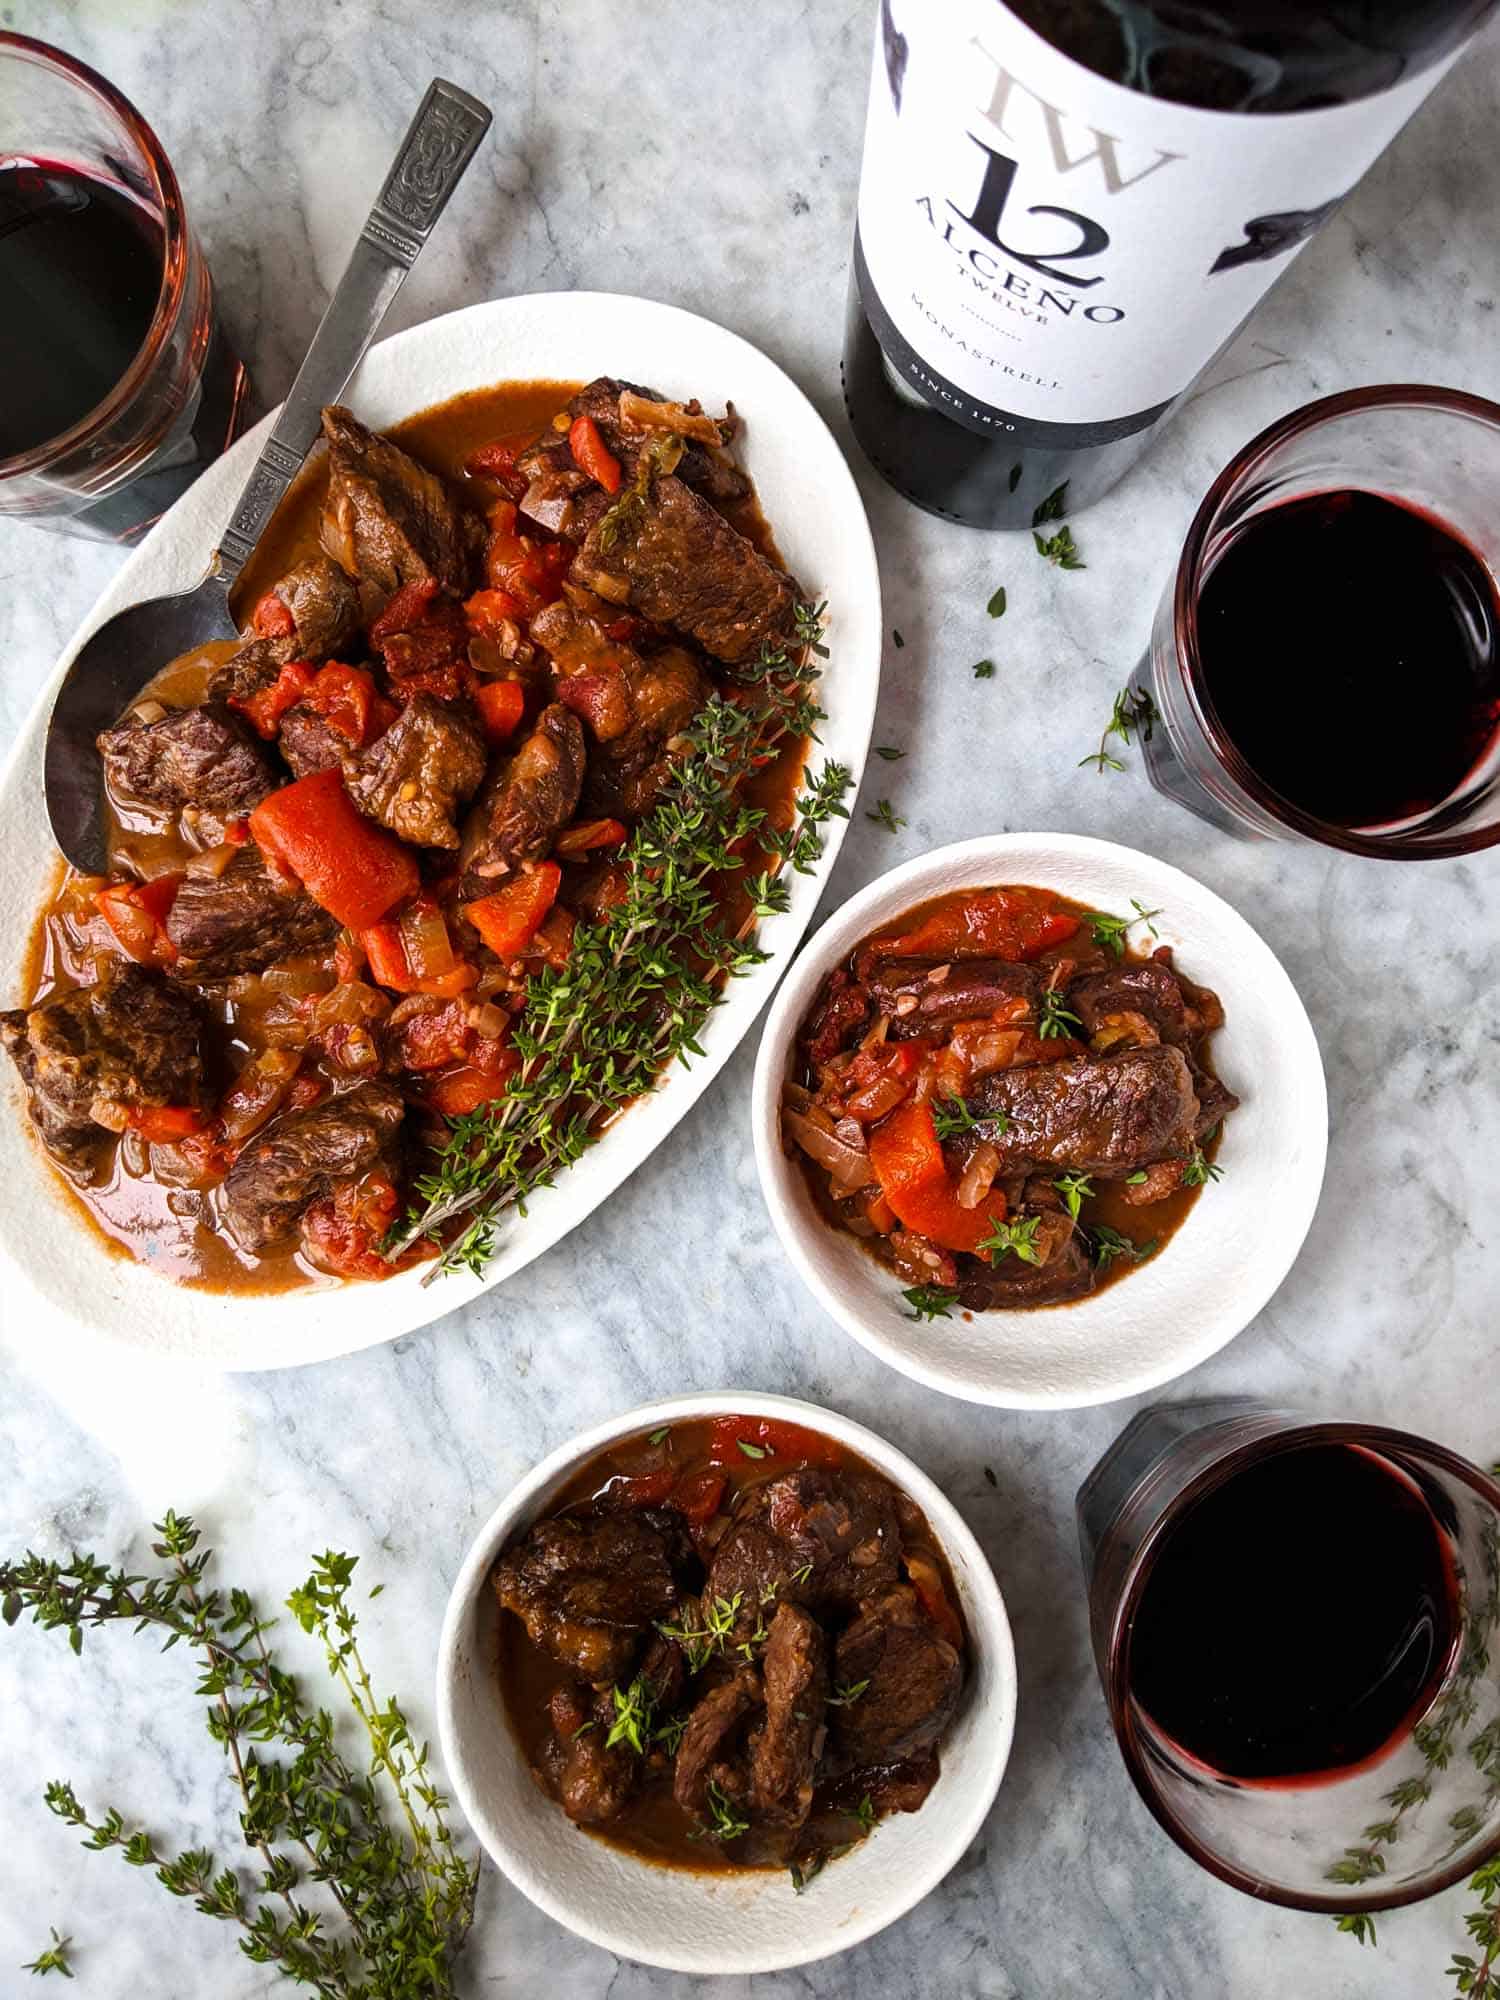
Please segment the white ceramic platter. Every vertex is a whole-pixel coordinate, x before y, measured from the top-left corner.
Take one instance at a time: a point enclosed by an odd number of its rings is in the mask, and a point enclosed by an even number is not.
[[[1313,1027],[1290,979],[1264,941],[1225,901],[1183,872],[1136,850],[1076,834],[1019,832],[984,837],[933,851],[880,877],[829,917],[805,949],[778,993],[760,1044],[751,1113],[762,1189],[783,1247],[809,1288],[844,1329],[882,1359],[928,1386],[977,1402],[1012,1408],[1074,1408],[1145,1393],[1197,1366],[1239,1333],[1270,1299],[1302,1247],[1318,1203],[1327,1151],[1327,1090]],[[781,1147],[778,1108],[797,1033],[825,977],[870,933],[888,928],[916,905],[960,888],[1036,884],[1096,910],[1129,914],[1133,897],[1153,911],[1160,942],[1172,946],[1184,976],[1218,992],[1227,1018],[1210,1043],[1214,1066],[1242,1102],[1227,1120],[1217,1159],[1224,1178],[1205,1187],[1183,1224],[1158,1254],[1105,1289],[1068,1305],[983,1312],[917,1322],[906,1308],[899,1279],[821,1218],[797,1163]]]
[[[789,568],[830,611],[822,753],[862,772],[878,692],[881,624],[878,573],[864,509],[840,450],[807,398],[778,367],[741,337],[683,310],[631,297],[570,292],[491,301],[392,336],[372,349],[344,398],[367,424],[382,428],[454,396],[510,379],[586,379],[605,372],[648,383],[670,398],[697,395],[710,407],[731,399],[745,422],[741,451]],[[422,1288],[419,1274],[270,1295],[221,1295],[176,1285],[141,1264],[109,1252],[85,1224],[30,1135],[18,1082],[7,1063],[0,1109],[0,1235],[9,1313],[39,1341],[80,1325],[140,1348],[229,1369],[259,1369],[317,1361],[397,1337],[456,1307],[531,1262],[584,1219],[665,1139],[751,1027],[812,915],[846,823],[834,819],[817,873],[792,876],[790,908],[761,930],[771,963],[731,985],[704,1036],[705,1055],[630,1110],[588,1155],[506,1232],[483,1281],[458,1275]],[[55,856],[42,796],[42,744],[56,686],[85,636],[130,601],[185,588],[203,572],[272,417],[268,418],[206,473],[150,534],[97,602],[38,699],[0,780],[0,939],[0,993],[8,1006],[21,999],[22,962],[33,920],[52,883]]]
[[[732,1391],[670,1399],[623,1414],[562,1445],[512,1489],[475,1539],[452,1589],[438,1650],[437,1710],[444,1765],[459,1807],[493,1860],[534,1903],[575,1933],[626,1959],[690,1973],[750,1974],[804,1964],[847,1949],[895,1921],[931,1891],[958,1862],[985,1822],[1004,1774],[1016,1721],[1016,1658],[1001,1592],[983,1552],[955,1507],[922,1471],[886,1440],[832,1411],[778,1396]],[[506,1544],[543,1514],[552,1498],[584,1461],[624,1438],[665,1425],[723,1413],[788,1420],[833,1438],[864,1458],[920,1507],[948,1561],[971,1646],[969,1684],[941,1743],[939,1781],[918,1812],[885,1818],[872,1838],[826,1868],[799,1897],[785,1872],[701,1873],[654,1866],[581,1831],[537,1787],[506,1718],[497,1672],[501,1614],[488,1577]]]

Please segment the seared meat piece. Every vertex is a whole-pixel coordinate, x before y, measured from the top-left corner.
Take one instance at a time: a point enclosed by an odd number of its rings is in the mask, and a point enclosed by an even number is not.
[[[857,1698],[833,1710],[832,1733],[839,1756],[846,1768],[895,1762],[936,1743],[956,1707],[963,1680],[963,1666],[955,1647],[934,1628],[912,1588],[901,1584],[868,1603],[837,1640],[835,1674],[840,1685],[868,1684]]]
[[[343,760],[346,788],[357,807],[405,840],[419,846],[457,849],[460,843],[454,816],[483,780],[487,758],[484,740],[470,714],[420,693],[412,698],[395,722],[366,749]]]
[[[358,1179],[378,1169],[395,1179],[397,1137],[405,1109],[398,1091],[383,1083],[365,1083],[307,1109],[284,1114],[262,1130],[240,1152],[223,1182],[223,1220],[243,1250],[257,1255],[292,1236],[304,1211],[344,1182]]]
[[[182,882],[167,919],[167,936],[180,955],[173,972],[186,979],[207,982],[267,968],[278,960],[331,943],[339,926],[297,885],[268,870],[257,847],[250,841],[236,854],[220,875],[189,872]]]
[[[1238,1107],[1240,1100],[1220,1079],[1208,1072],[1190,1055],[1188,1061],[1199,1106],[1193,1137],[1200,1143],[1209,1136],[1228,1114]]]
[[[591,1700],[585,1691],[572,1687],[557,1688],[549,1703],[549,1712],[558,1741],[554,1758],[556,1794],[569,1818],[579,1825],[603,1824],[622,1812],[635,1787],[640,1762],[628,1743],[607,1747],[607,1737],[616,1712],[611,1688],[595,1692]]]
[[[1183,991],[1170,969],[1154,962],[1125,962],[1115,967],[1071,982],[1067,989],[1067,1006],[1078,1015],[1089,1037],[1107,1032],[1117,1017],[1132,1015],[1143,1017],[1161,1042],[1182,1046],[1203,1032],[1189,1012]]]
[[[86,1172],[100,1130],[123,1131],[130,1107],[195,1106],[203,1090],[199,1015],[191,1001],[151,971],[129,962],[110,966],[94,984],[0,1016],[0,1038],[26,1085],[33,1122],[48,1151],[73,1172]]]
[[[685,1728],[675,1762],[673,1796],[680,1807],[699,1816],[707,1816],[710,1782],[736,1797],[743,1790],[743,1777],[734,1767],[735,1738],[745,1720],[761,1699],[760,1680],[753,1667],[744,1666],[728,1681],[708,1691],[695,1706]]]
[[[331,406],[323,411],[323,432],[328,444],[329,482],[321,529],[324,549],[352,576],[387,597],[403,584],[432,579],[461,595],[467,592],[485,538],[481,520],[462,505],[443,480],[386,439],[369,431],[345,407]]]
[[[975,959],[945,961],[889,958],[876,960],[863,975],[876,1010],[892,1016],[890,1036],[899,1039],[937,1033],[949,1022],[989,1017],[1008,1002],[1020,998],[1034,1005],[1042,986],[1042,974],[1033,966],[997,960]]]
[[[282,756],[299,779],[324,769],[340,767],[350,748],[350,739],[323,715],[305,703],[297,703],[287,710],[279,724],[277,743]]]
[[[206,698],[211,702],[246,701],[270,687],[276,680],[285,661],[296,656],[287,649],[293,642],[288,639],[253,639],[242,646],[209,680]]]
[[[149,724],[130,716],[97,738],[109,791],[118,803],[172,816],[185,807],[193,807],[219,821],[214,837],[221,835],[223,820],[247,813],[281,782],[270,753],[230,709],[219,701],[209,701],[200,706],[173,710]]]
[[[853,982],[845,969],[837,968],[828,975],[802,1036],[803,1051],[809,1064],[816,1068],[832,1060],[867,1022],[871,1011],[869,996],[863,987]]]
[[[657,1715],[664,1718],[677,1708],[684,1693],[688,1676],[686,1660],[680,1643],[656,1631],[648,1641],[638,1668],[639,1676],[649,1684]]]
[[[960,1269],[958,1287],[960,1303],[965,1309],[978,1311],[1058,1303],[1084,1296],[1095,1288],[1095,1272],[1080,1230],[1067,1214],[1057,1211],[1048,1213],[1038,1234],[1038,1248],[1046,1253],[1041,1264],[1030,1264],[1010,1253],[987,1267],[969,1259]],[[1012,1219],[1026,1219],[1024,1210]]]
[[[573,459],[566,433],[545,437],[518,458],[517,468],[530,482],[518,505],[522,515],[556,533],[575,534],[577,526],[572,497],[594,484]],[[641,451],[655,433],[624,423],[619,406],[622,391],[656,404],[665,401],[653,390],[603,376],[586,385],[566,406],[569,419],[587,415],[596,425],[607,448],[620,461],[626,483],[635,477]],[[703,440],[686,439],[675,476],[710,499],[722,503],[743,499],[750,492],[750,482],[724,451]],[[738,424],[733,417],[719,420],[716,427],[726,441]]]
[[[785,1602],[775,1612],[760,1663],[765,1703],[765,1722],[751,1740],[751,1802],[758,1813],[787,1827],[800,1827],[810,1811],[814,1789],[813,1776],[822,1744],[827,1683],[827,1642],[821,1628],[805,1610]]]
[[[492,1579],[500,1604],[523,1620],[530,1640],[592,1682],[617,1681],[626,1675],[644,1632],[671,1612],[679,1599],[675,1574],[685,1558],[686,1544],[676,1517],[641,1509],[545,1519],[500,1559]]]
[[[741,1599],[740,1621],[753,1624],[762,1605],[773,1600],[829,1611],[850,1610],[860,1600],[895,1583],[899,1573],[900,1546],[899,1527],[889,1489],[852,1470],[804,1468],[749,1489],[740,1499],[730,1527],[714,1554],[706,1591],[712,1598]]]
[[[624,695],[625,727],[600,743],[589,761],[583,793],[584,808],[592,814],[634,820],[649,812],[671,772],[675,754],[666,747],[686,730],[710,693],[710,684],[695,658],[684,648],[674,646],[635,662],[612,682]],[[571,682],[562,682],[558,697],[567,703]]]
[[[295,632],[271,643],[282,649],[283,658],[317,663],[335,654],[352,638],[360,622],[359,596],[351,579],[338,564],[319,553],[292,567],[272,588],[294,620]]]
[[[977,1135],[997,1146],[1004,1174],[1033,1167],[1075,1171],[1114,1180],[1166,1157],[1183,1157],[1190,1151],[1198,1105],[1188,1064],[1179,1049],[1162,1046],[1001,1071],[979,1081],[967,1100],[977,1121]]]
[[[688,633],[713,657],[733,664],[753,658],[765,644],[776,646],[793,642],[799,591],[792,579],[774,566],[701,497],[675,477],[658,477],[641,508],[610,511],[593,522],[574,562],[572,576],[611,603],[629,603],[651,621]]]
[[[484,787],[464,829],[462,895],[473,899],[491,892],[524,861],[543,857],[555,836],[575,815],[587,760],[583,731],[576,715],[555,702],[543,710],[532,733],[508,762],[499,768]]]

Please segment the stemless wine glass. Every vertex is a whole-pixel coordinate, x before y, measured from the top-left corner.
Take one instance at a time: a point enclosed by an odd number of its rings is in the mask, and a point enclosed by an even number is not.
[[[1360,1424],[1312,1421],[1252,1400],[1223,1399],[1157,1406],[1134,1419],[1079,1489],[1077,1509],[1095,1655],[1113,1725],[1130,1775],[1155,1818],[1193,1859],[1229,1884],[1264,1901],[1342,1916],[1408,1905],[1454,1884],[1500,1852],[1500,1484],[1443,1447],[1398,1431]],[[1131,1631],[1157,1556],[1190,1507],[1227,1480],[1273,1455],[1311,1445],[1348,1445],[1380,1458],[1415,1485],[1447,1547],[1457,1581],[1459,1639],[1423,1713],[1389,1752],[1311,1782],[1260,1784],[1219,1776],[1187,1754],[1159,1729],[1131,1691]]]
[[[187,218],[175,173],[148,123],[106,79],[64,52],[24,35],[0,31],[0,169],[72,174],[141,211],[162,244],[160,286],[148,328],[134,357],[101,400],[60,433],[0,460],[0,515],[20,516],[49,528],[105,540],[130,539],[164,511],[233,438],[243,418],[247,376],[219,329],[210,274]],[[23,299],[7,298],[0,309],[12,316],[27,309]]]
[[[1493,575],[1500,569],[1500,406],[1467,392],[1421,385],[1388,385],[1349,391],[1309,404],[1271,425],[1240,452],[1215,480],[1199,508],[1157,612],[1148,653],[1136,671],[1131,692],[1155,701],[1155,721],[1141,733],[1148,771],[1155,788],[1227,831],[1250,837],[1301,838],[1375,858],[1420,859],[1464,854],[1500,841],[1500,735],[1455,796],[1418,821],[1391,830],[1353,829],[1319,819],[1287,801],[1263,781],[1232,742],[1208,692],[1201,655],[1198,609],[1203,584],[1231,541],[1255,515],[1298,498],[1345,489],[1392,497],[1436,519],[1481,558]],[[1388,587],[1391,579],[1371,577],[1372,591]],[[1289,731],[1299,726],[1295,710],[1284,719]]]

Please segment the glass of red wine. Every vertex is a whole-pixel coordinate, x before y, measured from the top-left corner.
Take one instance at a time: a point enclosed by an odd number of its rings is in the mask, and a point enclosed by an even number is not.
[[[219,327],[210,273],[188,222],[175,174],[149,125],[108,81],[66,53],[18,33],[0,32],[0,425],[0,514],[99,539],[128,540],[143,531],[233,439],[243,417],[247,378]]]
[[[1500,1483],[1443,1447],[1392,1429],[1310,1420],[1251,1401],[1227,1399],[1156,1407],[1135,1418],[1078,1492],[1078,1514],[1094,1650],[1113,1726],[1130,1775],[1155,1818],[1200,1866],[1259,1899],[1344,1917],[1402,1906],[1446,1889],[1500,1852]]]
[[[1203,817],[1240,835],[1311,840],[1374,858],[1419,859],[1464,854],[1500,840],[1500,610],[1494,573],[1500,558],[1500,406],[1460,390],[1395,384],[1338,394],[1295,411],[1255,438],[1220,474],[1200,506],[1155,619],[1150,649],[1127,696],[1153,784]]]

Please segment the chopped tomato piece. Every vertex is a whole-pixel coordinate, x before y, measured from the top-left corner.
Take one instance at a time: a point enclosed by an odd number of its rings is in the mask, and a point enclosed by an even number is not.
[[[478,684],[474,689],[473,698],[486,740],[493,746],[503,745],[512,736],[524,713],[526,696],[524,689],[516,681],[489,681]]]
[[[400,713],[398,706],[381,694],[369,670],[334,661],[320,670],[303,696],[304,705],[313,709],[357,747],[363,747],[384,732]]]
[[[622,477],[620,463],[606,446],[594,420],[586,415],[581,415],[573,421],[569,431],[569,447],[579,468],[611,495],[619,491]]]
[[[607,1490],[609,1500],[628,1506],[652,1506],[666,1500],[677,1484],[678,1474],[676,1466],[668,1464],[649,1472],[637,1475],[622,1475],[610,1480]]]
[[[574,556],[573,544],[564,541],[546,542],[517,530],[515,506],[500,502],[491,513],[491,533],[485,552],[485,574],[489,584],[509,594],[521,607],[523,615],[528,616],[561,596],[562,579]]]
[[[544,862],[528,874],[521,875],[498,891],[463,905],[464,913],[491,950],[502,959],[515,958],[530,944],[555,900],[561,880],[561,869],[556,863]]]
[[[276,736],[282,716],[305,695],[315,679],[314,670],[305,662],[294,660],[283,665],[276,680],[253,696],[229,698],[229,706],[243,713],[262,737],[269,741]]]
[[[996,1189],[972,1210],[960,1206],[927,1104],[906,1104],[870,1131],[868,1151],[886,1201],[902,1224],[945,1249],[983,1255],[979,1244],[1006,1215],[1005,1197]]]
[[[273,639],[293,636],[296,629],[293,614],[273,588],[259,599],[251,615],[251,628],[258,638]]]
[[[304,1249],[320,1267],[339,1277],[380,1280],[430,1255],[427,1246],[416,1245],[392,1262],[380,1255],[379,1246],[400,1212],[400,1198],[394,1186],[382,1176],[371,1176],[359,1183],[344,1183],[332,1196],[311,1205],[303,1218],[302,1237]]]
[[[464,602],[463,609],[468,625],[477,632],[498,636],[500,628],[507,622],[515,623],[526,617],[525,607],[507,591],[499,588],[490,587],[475,592]]]
[[[948,899],[911,932],[873,939],[870,949],[879,955],[947,957],[988,956],[1013,961],[1028,960],[1075,935],[1081,920],[1056,908],[1046,893],[1028,889],[998,889],[968,892]]]
[[[154,1107],[132,1106],[127,1113],[127,1125],[151,1144],[167,1144],[205,1130],[211,1122],[205,1112],[194,1106],[172,1106]]]
[[[390,635],[407,631],[422,619],[437,595],[440,587],[436,579],[428,578],[405,584],[397,590],[369,628],[369,640],[377,646]]]
[[[684,1474],[671,1491],[671,1504],[694,1527],[702,1526],[717,1512],[727,1483],[727,1472],[720,1470],[703,1469]]]
[[[501,1054],[507,1059],[504,1068],[492,1067],[483,1069],[471,1064],[438,1076],[426,1089],[425,1098],[432,1108],[451,1119],[476,1110],[482,1104],[502,1098],[507,1094],[510,1078],[520,1066],[520,1057],[513,1050],[501,1050]]]
[[[960,1620],[948,1597],[938,1565],[930,1556],[919,1552],[909,1552],[903,1557],[908,1577],[928,1617],[944,1638],[957,1649],[963,1647],[963,1632]]]
[[[627,839],[627,828],[618,819],[604,818],[574,823],[556,838],[553,850],[559,856],[574,857],[601,849],[618,846]]]
[[[316,902],[346,928],[362,932],[419,889],[420,881],[415,857],[392,835],[366,818],[351,802],[338,770],[322,770],[303,778],[263,799],[250,814],[251,833],[267,857],[296,876]]]
[[[178,954],[166,932],[166,921],[184,875],[178,871],[157,876],[143,883],[114,883],[95,894],[95,905],[107,921],[124,954],[139,964],[161,966],[174,964]]]
[[[418,1072],[437,1069],[467,1059],[476,1036],[468,1021],[466,1007],[460,1001],[451,1001],[447,1006],[418,1013],[401,1025],[398,1031],[399,1060],[404,1068]]]
[[[748,1461],[772,1457],[794,1462],[803,1461],[826,1466],[842,1464],[843,1449],[830,1438],[799,1425],[776,1419],[728,1415],[712,1419],[709,1454],[711,1464],[743,1468]]]
[[[472,452],[464,462],[464,471],[471,476],[487,477],[496,480],[513,499],[518,499],[525,490],[527,482],[525,475],[517,470],[516,459],[535,441],[531,433],[515,433],[492,441]]]

